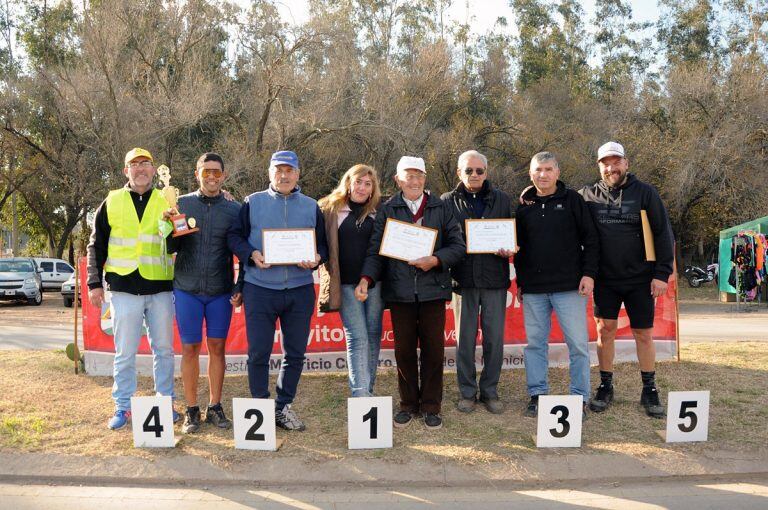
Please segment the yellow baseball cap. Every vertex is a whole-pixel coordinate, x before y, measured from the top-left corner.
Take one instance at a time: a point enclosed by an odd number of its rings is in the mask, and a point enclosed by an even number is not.
[[[142,148],[134,148],[125,154],[124,164],[127,166],[129,162],[138,157],[145,157],[152,161],[154,160],[150,152]]]

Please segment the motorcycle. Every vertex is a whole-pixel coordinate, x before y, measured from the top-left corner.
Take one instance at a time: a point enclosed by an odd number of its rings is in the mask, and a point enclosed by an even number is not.
[[[696,288],[700,287],[704,283],[714,281],[716,285],[718,283],[719,263],[712,263],[707,266],[706,270],[696,266],[689,265],[684,267],[684,275],[691,287]]]

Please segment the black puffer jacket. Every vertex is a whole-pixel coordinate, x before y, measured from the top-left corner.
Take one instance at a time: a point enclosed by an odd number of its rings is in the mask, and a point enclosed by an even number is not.
[[[174,288],[190,293],[212,296],[233,292],[233,256],[227,245],[227,232],[232,222],[236,220],[241,206],[239,202],[226,200],[221,194],[215,197],[207,197],[198,191],[179,197],[177,209],[186,215],[188,222],[192,217],[200,231],[173,239],[169,235],[168,250],[177,252],[174,269]]]
[[[462,260],[465,254],[465,244],[457,222],[449,206],[436,196],[429,194],[425,195],[426,205],[421,226],[437,229],[438,233],[433,254],[440,260],[440,264],[426,272],[420,270],[402,261],[378,255],[386,221],[390,218],[406,222],[413,223],[413,215],[402,197],[402,193],[398,193],[383,205],[377,215],[371,242],[361,274],[382,284],[382,297],[387,302],[408,302],[441,300],[450,300],[452,292],[449,268]]]
[[[492,254],[471,254],[450,269],[455,285],[456,292],[460,294],[462,288],[507,289],[510,284],[509,260]],[[478,194],[485,202],[485,211],[481,217],[486,219],[514,218],[510,197],[486,180]],[[466,243],[465,220],[470,219],[478,219],[475,214],[467,199],[467,190],[462,182],[455,189],[442,195],[441,199],[450,204]]]

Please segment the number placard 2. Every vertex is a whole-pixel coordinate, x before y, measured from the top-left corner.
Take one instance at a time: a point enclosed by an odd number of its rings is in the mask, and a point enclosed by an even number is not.
[[[174,447],[175,443],[171,396],[148,396],[144,397],[131,397],[132,424],[134,443],[134,447],[140,448],[145,447]]]
[[[708,433],[710,391],[675,391],[668,393],[668,401],[666,435],[666,442],[682,442],[707,441]]]
[[[393,444],[392,417],[392,397],[359,397],[348,399],[348,449],[357,449],[391,448]]]
[[[271,399],[234,398],[232,407],[233,413],[235,448],[240,449],[277,451],[275,412],[275,401]]]
[[[578,395],[541,395],[539,399],[536,443],[536,447],[581,447],[583,402],[583,397]]]

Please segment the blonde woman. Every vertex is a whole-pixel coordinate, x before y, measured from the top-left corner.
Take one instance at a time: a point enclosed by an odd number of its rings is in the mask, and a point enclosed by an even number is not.
[[[360,278],[362,266],[373,230],[375,214],[380,201],[380,187],[376,171],[369,166],[358,163],[345,172],[338,185],[330,194],[318,201],[325,220],[326,233],[329,245],[329,260],[319,268],[320,278],[319,309],[324,312],[339,311],[345,329],[350,390],[353,397],[372,396],[380,348],[383,306],[380,294],[380,286],[374,285],[366,302],[359,302],[353,293]]]

